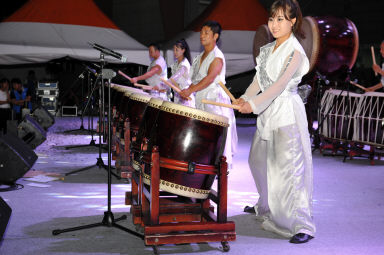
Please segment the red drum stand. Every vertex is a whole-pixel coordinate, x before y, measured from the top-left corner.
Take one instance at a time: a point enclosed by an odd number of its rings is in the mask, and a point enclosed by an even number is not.
[[[217,176],[217,191],[212,189],[206,199],[197,199],[176,195],[168,192],[160,191],[160,183],[165,181],[160,179],[160,168],[165,168],[177,171],[191,172],[191,165],[187,162],[160,157],[158,146],[154,146],[150,155],[145,155],[142,159],[139,170],[134,171],[132,177],[132,191],[126,193],[126,204],[131,206],[131,211],[133,222],[137,227],[137,229],[142,229],[144,233],[144,239],[145,245],[151,245],[157,254],[157,245],[170,244],[195,243],[206,242],[221,242],[223,251],[227,252],[230,248],[228,241],[236,240],[235,223],[227,220],[227,165],[225,157],[221,156],[218,166],[209,165],[195,164],[193,171],[195,173]],[[150,169],[150,176],[145,175],[144,169]],[[217,204],[217,210],[215,214],[215,209],[212,203]],[[145,178],[149,179],[149,185],[145,184]]]

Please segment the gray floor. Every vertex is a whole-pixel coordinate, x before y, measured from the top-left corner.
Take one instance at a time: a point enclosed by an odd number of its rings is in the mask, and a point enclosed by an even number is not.
[[[262,230],[253,216],[242,212],[243,206],[255,203],[258,197],[247,163],[249,149],[254,127],[238,125],[239,149],[234,159],[234,168],[229,175],[229,191],[228,212],[230,219],[236,222],[237,240],[230,243],[231,248],[229,254],[346,254],[384,254],[384,161],[376,160],[373,167],[367,159],[355,159],[342,162],[342,157],[328,157],[320,155],[318,150],[313,153],[314,167],[314,217],[317,227],[316,237],[308,243],[299,245],[290,244],[288,240]],[[52,230],[94,223],[100,223],[107,208],[107,175],[103,168],[94,167],[88,170],[68,176],[63,180],[44,183],[45,187],[30,186],[34,183],[21,178],[17,182],[24,185],[23,189],[0,193],[0,195],[13,210],[5,235],[0,247],[0,254],[153,254],[152,247],[145,247],[142,240],[117,228],[97,227],[85,230],[63,233],[57,236],[52,236]],[[57,118],[55,125],[50,128],[46,141],[35,150],[39,157],[32,169],[63,174],[82,167],[95,165],[98,154],[98,148],[93,146],[65,150],[64,146],[74,144],[89,144],[91,136],[77,133],[63,134],[63,130],[80,128],[79,118]],[[124,226],[134,230],[129,212],[129,207],[124,205],[125,191],[130,190],[130,184],[112,178],[112,211],[116,218],[122,215],[127,215],[129,219],[119,222]],[[160,254],[221,254],[220,243],[204,243],[200,244],[166,245],[159,248]],[[107,164],[107,155],[103,152],[103,160]]]

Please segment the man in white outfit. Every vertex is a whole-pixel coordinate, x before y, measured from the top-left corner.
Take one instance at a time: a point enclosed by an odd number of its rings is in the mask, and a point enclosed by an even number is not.
[[[146,73],[140,76],[136,77],[130,78],[130,82],[134,84],[141,80],[145,80],[152,88],[150,92],[151,96],[162,98],[160,99],[168,101],[167,93],[169,92],[169,88],[162,83],[161,79],[167,79],[167,67],[166,63],[164,59],[161,55],[159,46],[157,44],[151,43],[148,49],[151,62]]]
[[[222,103],[231,104],[230,98],[219,85],[219,81],[225,84],[225,71],[226,67],[224,55],[216,45],[221,33],[221,28],[220,24],[214,21],[208,21],[203,24],[200,34],[200,39],[201,43],[205,50],[194,59],[191,69],[191,79],[192,83],[188,88],[181,91],[180,95],[185,98],[196,92],[195,96],[196,108],[227,117],[229,121],[229,125],[224,153],[226,157],[229,168],[232,168],[232,155],[235,153],[238,141],[236,127],[236,122],[233,109],[205,104],[202,103],[202,99],[205,99]]]

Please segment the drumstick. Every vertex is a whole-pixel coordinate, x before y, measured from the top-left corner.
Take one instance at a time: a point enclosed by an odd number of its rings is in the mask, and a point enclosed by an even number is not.
[[[225,92],[230,98],[232,102],[236,100],[235,98],[230,92],[224,84],[220,81],[218,82],[221,87],[222,87]]]
[[[169,79],[171,83],[175,86],[180,89],[180,87],[177,83],[173,78],[171,78]]]
[[[203,99],[202,98],[202,103],[206,104],[210,104],[214,105],[219,106],[230,108],[238,110],[240,109],[240,106],[238,105],[234,105],[222,103],[214,101]]]
[[[368,89],[352,81],[350,81],[351,84],[357,87],[358,87],[363,90],[367,92],[370,91]]]
[[[122,76],[130,81],[131,79],[131,77],[130,77],[124,73],[120,70],[119,69],[118,74],[122,75]]]
[[[376,65],[375,55],[374,51],[374,47],[372,45],[371,47],[371,51],[373,64]],[[375,72],[375,76],[377,76],[377,72]]]
[[[180,94],[181,90],[170,82],[162,78],[160,78],[164,83],[170,87],[179,94]],[[192,100],[192,98],[188,97],[188,100]]]
[[[150,86],[142,84],[134,83],[134,86],[139,87],[145,90],[151,90],[154,89]]]

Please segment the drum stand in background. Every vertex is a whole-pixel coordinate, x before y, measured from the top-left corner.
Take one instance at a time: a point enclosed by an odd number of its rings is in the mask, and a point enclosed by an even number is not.
[[[343,82],[347,84],[340,91],[340,93],[333,100],[331,105],[323,116],[321,111],[322,109],[321,105],[318,106],[318,127],[315,133],[314,144],[315,144],[314,151],[317,147],[324,156],[343,156],[343,162],[345,162],[347,157],[350,155],[352,137],[349,137],[348,128],[347,130],[347,134],[343,134],[344,130],[343,129],[339,130],[340,121],[342,126],[346,122],[351,123],[354,113],[351,105],[352,101],[350,93],[350,85],[349,81],[350,71],[349,71],[345,82]],[[343,112],[346,115],[339,119],[337,113],[328,119],[330,114],[333,110],[338,102],[345,90],[346,94],[345,98],[346,102],[346,106]],[[336,126],[331,128],[328,132],[328,136],[319,134],[324,129],[323,125],[326,120],[336,125]],[[325,154],[323,150],[330,150],[333,152],[330,154]],[[336,137],[337,132],[339,132],[340,137]],[[339,150],[342,154],[336,154]],[[333,121],[332,117],[336,120]],[[321,77],[317,79],[321,80]]]
[[[57,229],[52,231],[52,234],[55,235],[66,232],[70,232],[79,230],[92,228],[100,226],[113,227],[118,228],[122,230],[143,239],[143,235],[142,235],[120,225],[115,222],[117,222],[126,219],[128,216],[124,215],[114,220],[114,216],[111,210],[111,173],[112,175],[111,166],[111,107],[110,86],[111,82],[110,81],[113,76],[112,73],[115,73],[109,69],[103,69],[105,64],[104,59],[104,55],[101,51],[100,55],[101,63],[101,84],[100,88],[104,87],[103,80],[104,78],[108,80],[107,84],[108,88],[108,119],[107,123],[108,127],[107,137],[108,147],[108,164],[107,168],[108,172],[108,210],[104,212],[104,216],[101,222],[87,225],[64,229]]]
[[[87,103],[85,107],[83,108],[87,109],[87,107],[91,100],[94,92],[97,87],[99,88],[99,123],[101,123],[105,119],[105,115],[103,110],[105,109],[104,105],[104,101],[102,95],[101,97],[104,85],[103,87],[103,79],[106,78],[109,80],[108,86],[110,86],[110,80],[113,76],[109,77],[113,72],[113,71],[109,69],[103,69],[104,64],[102,64],[101,68],[101,72],[95,81],[94,85],[91,92]],[[108,171],[109,167],[108,165],[105,165],[101,156],[103,147],[101,135],[102,137],[102,134],[100,131],[99,133],[99,144],[94,144],[93,133],[92,135],[92,139],[91,144],[82,146],[69,146],[65,147],[68,148],[90,146],[94,145],[95,146],[99,148],[99,156],[95,165],[93,165],[82,168],[66,173],[65,176],[66,176],[83,171],[90,169],[96,166],[101,167]],[[121,177],[114,173],[110,173],[118,179],[121,179]],[[101,85],[97,85],[101,77]],[[107,144],[108,148],[110,147],[110,144]],[[105,72],[105,70],[109,70],[109,72]],[[93,140],[93,144],[92,143]]]

